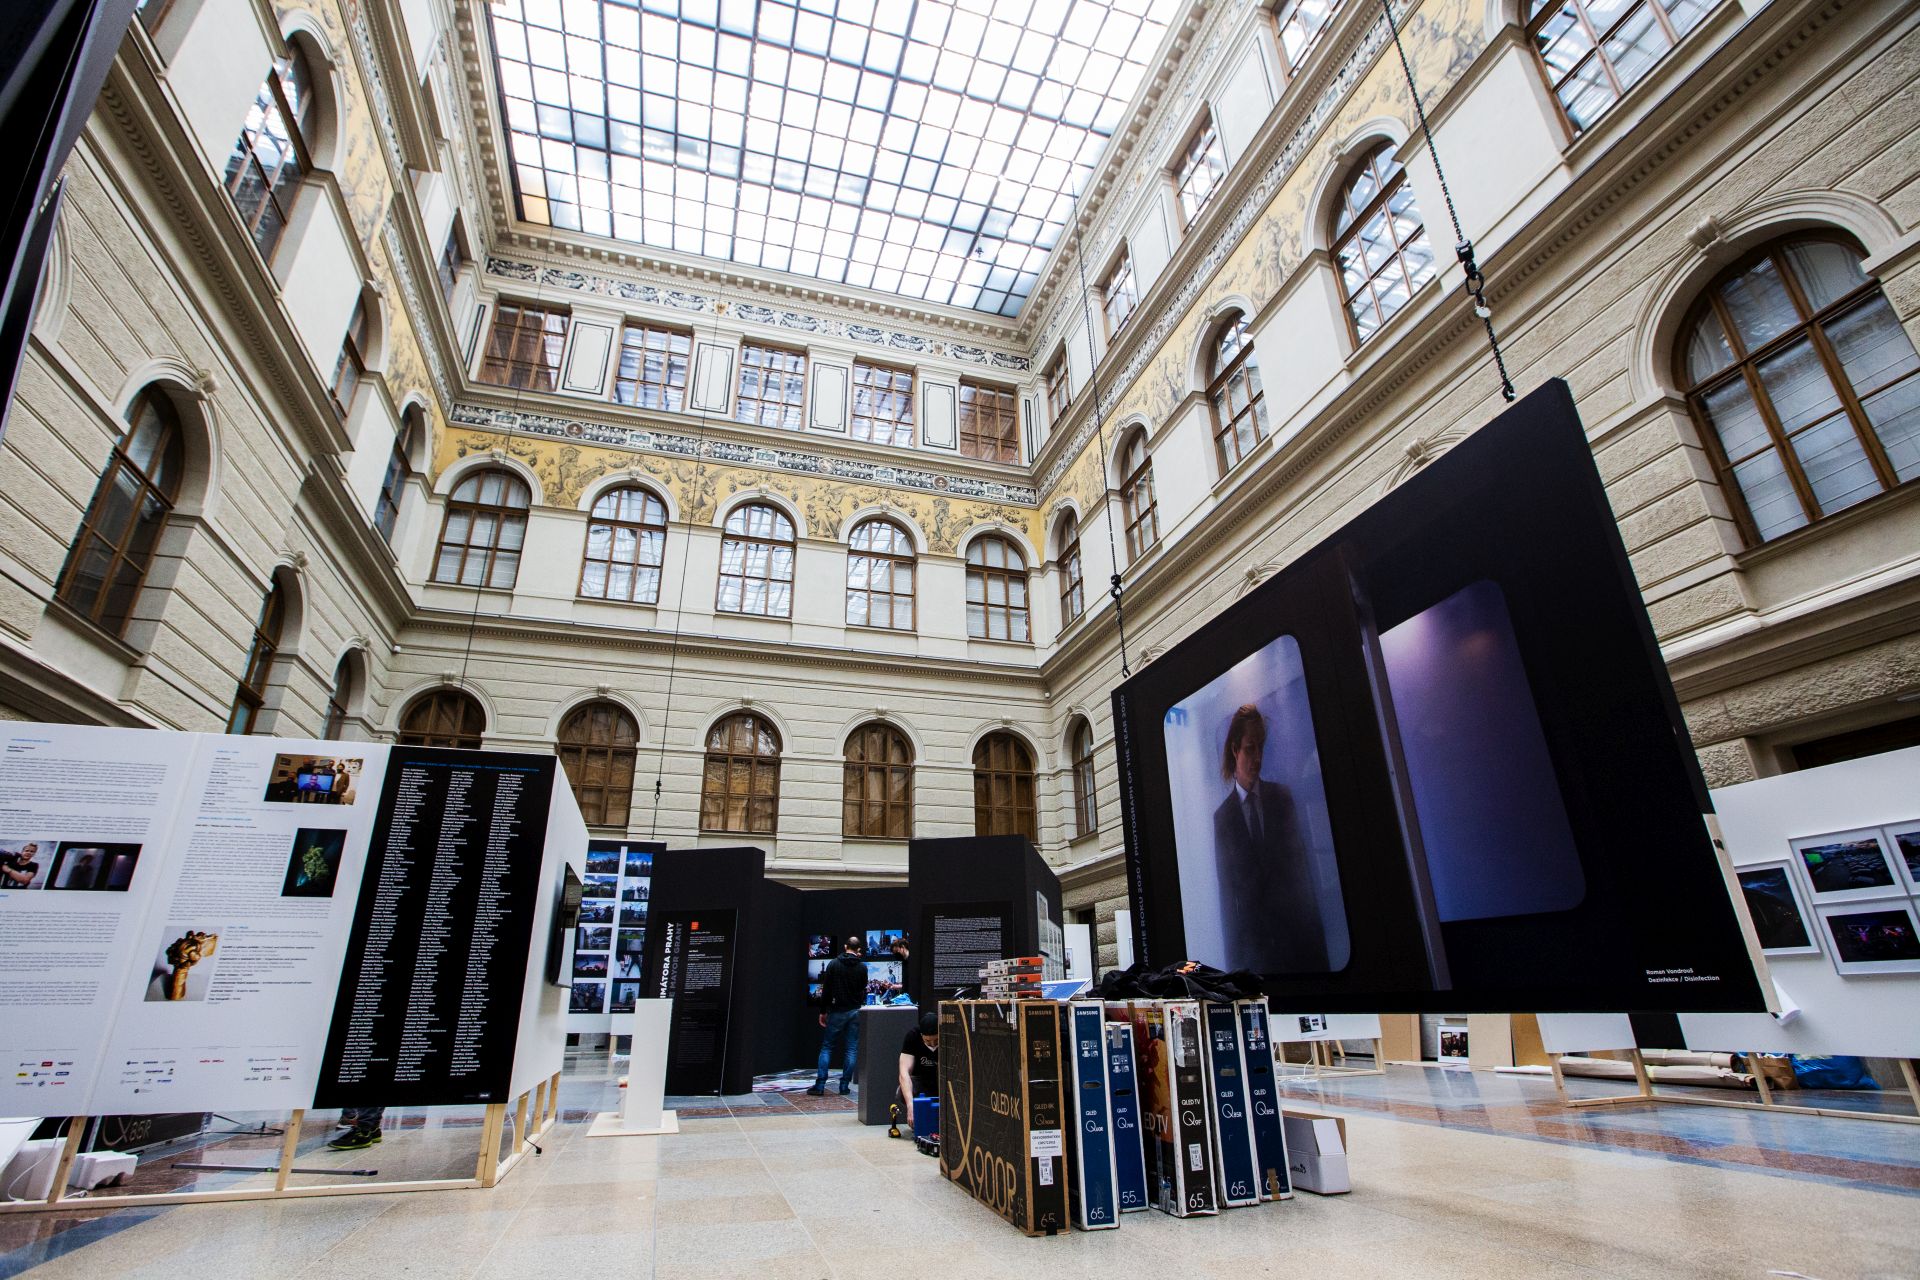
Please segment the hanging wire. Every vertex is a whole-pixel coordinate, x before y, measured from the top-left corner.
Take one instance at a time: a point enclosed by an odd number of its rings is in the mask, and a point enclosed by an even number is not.
[[[1072,212],[1076,259],[1082,296],[1083,315],[1090,359],[1089,387],[1093,401],[1093,413],[1098,449],[1099,473],[1103,490],[1107,489],[1109,459],[1104,422],[1104,410],[1098,374],[1098,360],[1093,357],[1094,326],[1078,200],[1075,194]],[[1118,638],[1122,677],[1130,675],[1130,670],[1123,611],[1123,580],[1114,529],[1114,496],[1109,490],[1103,508],[1111,565],[1110,590]]]
[[[1516,392],[1508,373],[1493,322],[1491,309],[1485,298],[1485,280],[1476,260],[1474,246],[1464,234],[1444,172],[1441,166],[1422,100],[1395,19],[1392,0],[1380,0],[1389,33],[1400,61],[1426,148],[1432,161],[1456,241],[1456,255],[1463,269],[1465,291],[1473,299],[1475,315],[1482,321],[1491,349],[1493,361],[1500,377],[1502,398],[1510,403],[1516,399]]]

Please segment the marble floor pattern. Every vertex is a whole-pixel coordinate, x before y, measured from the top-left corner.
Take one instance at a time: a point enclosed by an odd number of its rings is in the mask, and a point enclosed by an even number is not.
[[[1180,1276],[1312,1275],[1330,1277],[1810,1277],[1814,1280],[1920,1276],[1920,1126],[1680,1107],[1566,1111],[1542,1080],[1394,1067],[1383,1077],[1288,1081],[1290,1104],[1346,1116],[1355,1190],[1184,1221],[1149,1212],[1127,1215],[1120,1230],[1029,1240],[941,1179],[934,1160],[855,1122],[844,1100],[772,1092],[731,1099],[682,1099],[683,1133],[665,1138],[588,1139],[585,1122],[616,1097],[605,1059],[585,1054],[569,1064],[560,1126],[495,1189],[0,1217],[0,1277],[228,1280],[413,1277],[458,1280],[753,1277],[819,1280],[901,1273],[1000,1275],[1039,1266],[1060,1277],[1107,1277],[1146,1265]],[[416,1122],[396,1129],[366,1162],[422,1161],[394,1150],[412,1142],[437,1145],[427,1164],[443,1161],[470,1125]],[[317,1157],[327,1131],[317,1123],[301,1143],[301,1163]]]

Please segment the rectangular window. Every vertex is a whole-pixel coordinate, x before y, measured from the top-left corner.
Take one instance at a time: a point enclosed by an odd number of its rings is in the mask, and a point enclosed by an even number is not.
[[[442,287],[443,297],[450,305],[458,282],[459,276],[467,261],[459,240],[457,224],[451,226],[438,263],[438,274]]]
[[[1184,226],[1190,227],[1219,188],[1227,168],[1224,152],[1210,113],[1200,124],[1183,150],[1175,176]]]
[[[612,398],[619,404],[677,412],[684,411],[688,381],[692,335],[688,332],[649,325],[641,322],[628,322],[623,331],[621,349]]]
[[[854,366],[854,384],[851,430],[852,439],[905,447],[913,443],[914,418],[913,414],[914,374],[910,371],[856,362]]]
[[[805,353],[779,348],[748,344],[742,346],[742,366],[735,420],[747,423],[797,430],[803,426],[803,409],[807,359]]]
[[[557,387],[570,316],[567,310],[541,308],[503,300],[497,304],[494,322],[481,367],[480,381],[494,385],[548,391]]]
[[[1306,55],[1316,42],[1335,12],[1340,8],[1341,0],[1288,0],[1280,9],[1277,24],[1289,74],[1297,74]]]
[[[958,414],[961,454],[967,457],[1010,464],[1019,462],[1019,434],[1013,393],[1005,389],[971,383],[963,380],[960,385]]]
[[[1072,397],[1067,357],[1063,351],[1048,368],[1044,375],[1049,416],[1051,422],[1058,423],[1071,403]]]
[[[367,318],[364,300],[356,305],[349,327],[344,337],[331,383],[330,394],[336,413],[344,419],[350,412],[358,386],[365,372],[365,355]]]
[[[1130,253],[1122,256],[1101,287],[1103,311],[1109,338],[1117,334],[1127,322],[1135,310],[1138,301]]]

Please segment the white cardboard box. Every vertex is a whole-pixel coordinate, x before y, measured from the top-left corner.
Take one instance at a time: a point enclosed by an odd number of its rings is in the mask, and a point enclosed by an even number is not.
[[[1283,1110],[1283,1121],[1291,1178],[1294,1188],[1327,1195],[1351,1192],[1343,1119]]]

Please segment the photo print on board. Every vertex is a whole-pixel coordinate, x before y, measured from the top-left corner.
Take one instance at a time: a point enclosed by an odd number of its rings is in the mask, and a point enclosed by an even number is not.
[[[206,999],[215,970],[222,926],[169,924],[162,932],[154,950],[153,967],[144,998],[148,1002],[200,1002]]]
[[[1831,943],[1835,970],[1844,975],[1920,972],[1920,926],[1913,904],[1904,898],[1885,901],[1823,905],[1818,908],[1820,919]]]
[[[1920,895],[1920,819],[1888,825],[1884,831],[1898,868],[1903,875],[1909,892]]]
[[[1818,954],[1821,950],[1811,914],[1802,898],[1789,861],[1777,860],[1736,868],[1736,875],[1762,950],[1771,955]]]
[[[54,856],[59,842],[49,838],[0,839],[0,891],[45,889],[51,882]]]
[[[573,1013],[596,1014],[604,1011],[607,982],[603,981],[574,981],[571,987],[568,1012]]]
[[[358,799],[358,786],[364,762],[361,758],[277,754],[272,764],[263,798],[264,802],[342,805],[351,805]]]
[[[83,841],[63,841],[56,848],[49,887],[54,890],[124,892],[130,887],[142,845],[125,843],[107,844]]]
[[[303,828],[297,830],[292,845],[281,896],[330,898],[333,894],[344,849],[346,830]]]
[[[1795,838],[1789,843],[1806,872],[1816,902],[1848,901],[1903,892],[1883,833],[1878,827]]]

